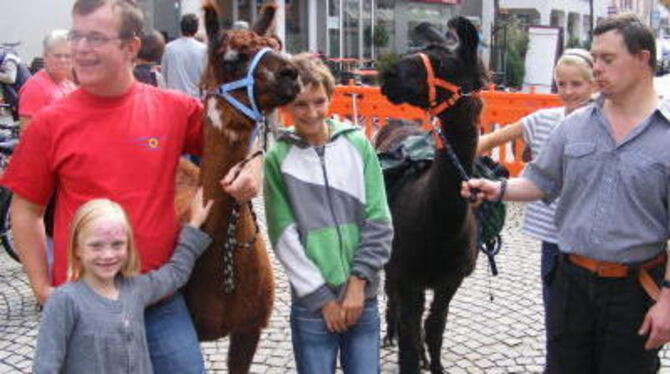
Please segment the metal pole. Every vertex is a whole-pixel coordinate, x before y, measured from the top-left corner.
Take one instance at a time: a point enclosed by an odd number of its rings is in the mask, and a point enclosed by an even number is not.
[[[372,61],[376,58],[375,43],[374,37],[375,33],[375,29],[376,1],[374,0],[370,0],[370,13],[371,11],[370,20],[371,27],[370,30],[371,34],[370,37],[371,43],[371,47],[370,45],[371,50],[370,55]]]
[[[275,0],[275,4],[277,5],[277,10],[275,18],[275,31],[276,35],[280,38],[280,40],[286,41],[286,31],[285,33],[286,28],[285,5],[285,0]],[[284,50],[286,50],[286,43],[284,43]]]
[[[326,24],[325,31],[326,29],[325,42],[326,48],[324,52],[325,56],[331,56],[330,35],[330,16],[329,9],[330,1],[332,0],[325,0],[325,14]]]
[[[363,58],[364,41],[363,40],[364,33],[363,26],[363,1],[365,0],[358,0],[358,52],[358,56],[359,60]]]
[[[590,26],[589,35],[589,42],[591,42],[593,37],[594,23],[594,0],[589,0],[590,21],[590,23],[589,28]]]
[[[318,17],[317,18],[318,11],[317,9],[318,5],[316,0],[309,0],[308,4],[307,13],[307,42],[308,50],[312,52],[318,52],[318,30],[316,25]],[[326,33],[328,33],[327,22],[327,14],[326,17]],[[302,21],[302,15],[301,18]]]
[[[344,57],[344,15],[343,6],[344,0],[339,0],[339,37],[339,48],[339,57],[342,58]]]

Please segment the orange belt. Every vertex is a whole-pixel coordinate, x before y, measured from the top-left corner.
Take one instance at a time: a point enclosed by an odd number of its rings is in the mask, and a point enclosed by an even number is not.
[[[603,261],[598,261],[590,258],[575,254],[568,254],[567,257],[571,263],[590,271],[599,277],[608,278],[624,278],[628,276],[631,270],[636,268],[627,265]],[[659,287],[649,274],[648,270],[656,267],[665,263],[667,256],[665,249],[657,256],[637,267],[638,273],[638,281],[642,287],[652,299],[656,301],[660,293]]]

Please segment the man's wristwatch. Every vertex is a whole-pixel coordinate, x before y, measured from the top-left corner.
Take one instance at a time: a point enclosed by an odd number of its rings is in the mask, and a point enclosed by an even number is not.
[[[505,195],[507,188],[507,180],[506,178],[502,178],[500,181],[500,186],[499,195],[496,201],[502,201]]]
[[[670,288],[670,280],[666,279],[663,279],[660,284],[660,287],[663,288]]]

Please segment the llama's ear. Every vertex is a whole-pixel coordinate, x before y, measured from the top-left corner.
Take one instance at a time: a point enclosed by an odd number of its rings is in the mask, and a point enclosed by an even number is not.
[[[443,44],[447,42],[447,40],[434,26],[427,22],[423,22],[417,25],[413,31],[413,39],[420,44],[428,45],[439,44]]]
[[[220,30],[219,15],[218,10],[215,4],[212,0],[205,0],[203,6],[205,27],[208,39],[210,43],[215,41],[218,35]]]
[[[274,27],[274,23],[277,10],[277,5],[271,3],[263,6],[256,21],[253,26],[252,30],[259,35],[264,36],[268,36],[272,34],[272,30]]]
[[[479,41],[479,33],[474,25],[467,18],[460,16],[450,19],[447,25],[449,30],[448,33],[451,39],[456,38],[459,40],[456,49],[467,61],[476,61],[477,57],[477,52]]]

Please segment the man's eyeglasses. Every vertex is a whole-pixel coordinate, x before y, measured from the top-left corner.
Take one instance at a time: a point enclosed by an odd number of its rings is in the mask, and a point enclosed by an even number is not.
[[[70,31],[68,35],[68,39],[70,43],[74,44],[78,44],[80,41],[85,40],[89,46],[95,48],[100,47],[115,39],[124,39],[121,37],[110,37],[100,33],[92,32],[94,33],[85,34],[74,31]]]

